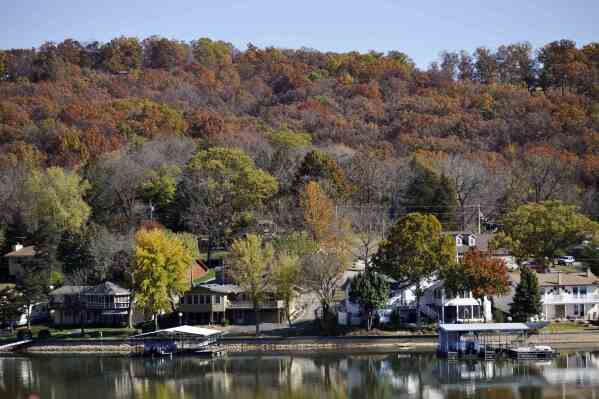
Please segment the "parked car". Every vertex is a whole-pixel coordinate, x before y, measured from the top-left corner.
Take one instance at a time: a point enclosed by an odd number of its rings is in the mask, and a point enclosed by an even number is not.
[[[544,273],[548,272],[548,269],[543,265],[534,261],[527,261],[522,263],[522,265],[528,267],[529,269],[538,273]]]
[[[575,258],[573,256],[567,255],[569,256],[560,256],[558,259],[558,264],[567,265],[572,264],[575,262]]]

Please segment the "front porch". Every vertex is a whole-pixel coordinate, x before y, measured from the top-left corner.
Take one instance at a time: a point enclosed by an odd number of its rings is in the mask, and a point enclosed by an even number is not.
[[[599,320],[599,306],[594,303],[551,303],[549,304],[545,303],[542,307],[542,318],[545,320]]]

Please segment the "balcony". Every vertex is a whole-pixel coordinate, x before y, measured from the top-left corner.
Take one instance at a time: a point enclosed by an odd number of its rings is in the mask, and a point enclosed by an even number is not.
[[[228,309],[253,309],[253,303],[250,301],[228,301],[227,306]],[[266,301],[260,304],[260,309],[283,309],[284,305],[283,301],[277,300],[279,301]]]
[[[541,298],[543,304],[580,304],[587,303],[585,304],[594,303],[599,303],[599,294],[574,295],[568,294],[563,294],[559,295],[545,295]]]

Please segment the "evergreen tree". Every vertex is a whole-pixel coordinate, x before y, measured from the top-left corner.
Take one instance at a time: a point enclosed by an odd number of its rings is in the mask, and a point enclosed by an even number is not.
[[[514,320],[525,322],[531,317],[540,314],[542,310],[541,297],[539,290],[539,286],[537,277],[533,271],[526,267],[522,267],[520,274],[520,283],[517,285],[512,303],[510,307],[510,312]]]
[[[415,159],[412,163],[415,174],[407,188],[405,196],[404,205],[408,213],[416,212],[433,214],[444,225],[445,229],[450,228],[455,225],[455,211],[457,207],[457,196],[456,192],[447,176],[438,174]]]
[[[389,283],[384,275],[369,270],[356,276],[351,282],[349,295],[352,301],[359,303],[362,307],[367,317],[367,330],[371,330],[376,309],[383,307],[389,298]]]

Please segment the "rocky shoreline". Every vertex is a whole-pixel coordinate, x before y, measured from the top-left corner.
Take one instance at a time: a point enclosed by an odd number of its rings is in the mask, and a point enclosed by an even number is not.
[[[234,353],[257,352],[282,352],[346,351],[365,350],[391,350],[414,351],[433,350],[437,344],[437,337],[433,335],[401,336],[319,337],[263,338],[226,338],[221,340],[220,344],[227,352]],[[18,353],[41,354],[103,354],[126,355],[138,354],[143,352],[143,343],[126,340],[107,340],[87,339],[85,340],[53,340],[35,341],[19,348]],[[599,333],[553,333],[530,336],[528,342],[532,344],[544,344],[562,348],[576,349],[581,348],[599,348]]]

